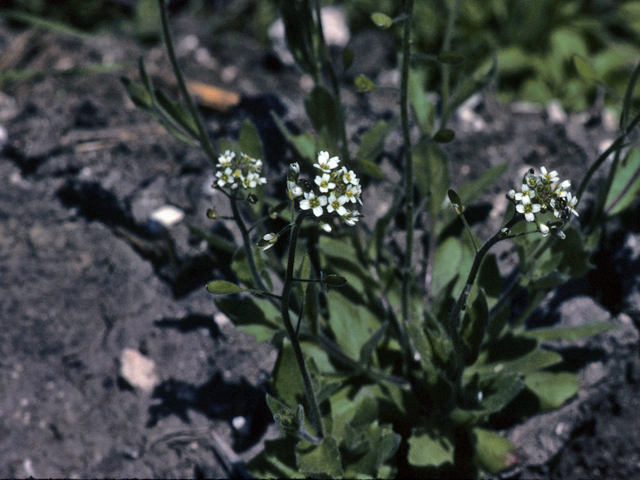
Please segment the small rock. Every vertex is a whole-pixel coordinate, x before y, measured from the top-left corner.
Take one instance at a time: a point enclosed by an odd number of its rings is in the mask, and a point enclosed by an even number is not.
[[[249,433],[249,423],[245,417],[241,416],[237,416],[232,419],[232,426],[237,435],[244,436]]]
[[[156,366],[154,361],[134,349],[127,348],[122,351],[120,358],[120,376],[135,388],[138,388],[146,392],[151,392],[159,382],[159,378],[156,372]]]
[[[567,115],[562,107],[561,103],[557,100],[551,100],[547,105],[546,111],[548,118],[551,123],[565,124],[567,120]]]
[[[169,228],[183,220],[185,213],[180,209],[171,205],[165,205],[151,212],[148,219],[148,229],[152,232],[156,233],[164,229]]]

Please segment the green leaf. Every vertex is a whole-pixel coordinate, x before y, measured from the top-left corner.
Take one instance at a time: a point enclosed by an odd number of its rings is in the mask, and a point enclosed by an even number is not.
[[[303,479],[307,477],[303,474],[298,472],[296,464],[295,447],[298,442],[297,438],[293,436],[287,436],[274,440],[267,440],[263,451],[251,460],[247,467],[250,473],[256,478],[298,478]]]
[[[434,259],[432,276],[431,295],[435,297],[449,284],[449,282],[459,275],[460,267],[463,256],[463,248],[460,240],[454,237],[449,237],[437,247]]]
[[[536,348],[519,357],[513,359],[497,361],[485,364],[475,364],[465,370],[465,377],[477,372],[480,376],[500,372],[518,374],[528,374],[543,369],[561,362],[563,357],[558,353],[540,348]]]
[[[333,274],[325,276],[322,280],[322,283],[327,286],[339,288],[347,284],[347,279],[341,276]]]
[[[383,151],[384,143],[387,136],[397,125],[397,121],[395,121],[388,123],[383,120],[379,120],[373,127],[363,134],[355,158],[360,159],[365,159],[372,162],[376,161]]]
[[[240,132],[239,140],[238,142],[240,151],[253,158],[258,159],[264,159],[264,152],[262,142],[255,126],[251,120],[247,119],[243,122]]]
[[[618,214],[630,206],[638,197],[638,192],[640,192],[640,148],[634,148],[629,151],[624,159],[619,165],[615,173],[614,178],[605,203],[605,211],[608,217],[611,217]]]
[[[432,131],[435,120],[435,107],[434,102],[430,100],[425,90],[424,86],[426,82],[424,72],[411,69],[409,75],[408,94],[413,113],[420,128],[423,134],[430,136]]]
[[[443,52],[437,56],[437,61],[449,65],[459,65],[465,62],[465,56],[456,52]]]
[[[354,58],[354,54],[353,50],[349,48],[345,48],[342,52],[342,61],[344,70],[346,70],[352,65]]]
[[[519,463],[521,459],[517,447],[507,439],[490,430],[478,428],[474,428],[473,432],[476,438],[476,454],[481,467],[488,472],[495,475],[502,471],[513,467]]]
[[[152,108],[153,104],[153,100],[152,96],[144,86],[138,83],[133,82],[129,79],[125,77],[121,77],[120,79],[126,89],[129,96],[135,105],[143,110],[148,111]]]
[[[367,159],[359,159],[358,163],[362,174],[378,180],[384,179],[385,177],[384,173],[380,167],[374,163]]]
[[[292,0],[282,0],[280,10],[285,27],[285,35],[289,49],[298,64],[303,70],[314,78],[316,78],[321,70],[322,60],[321,42],[319,36],[319,29],[314,20],[313,15],[313,9],[308,1]]]
[[[211,293],[217,295],[225,295],[234,294],[242,292],[246,290],[231,282],[226,281],[222,280],[215,280],[210,282],[206,285],[206,289]]]
[[[619,328],[616,324],[605,321],[597,321],[575,326],[563,327],[548,327],[525,331],[521,335],[541,341],[558,340],[564,340],[573,341],[594,336],[607,331]]]
[[[568,372],[551,372],[544,371],[530,373],[524,377],[524,382],[527,388],[536,395],[540,403],[540,409],[545,410],[554,409],[559,407],[578,392],[579,388],[578,378],[575,374]]]
[[[291,408],[300,404],[306,404],[305,393],[299,367],[290,341],[286,338],[282,344],[273,372],[272,383],[277,398],[283,403]]]
[[[449,185],[448,156],[437,143],[430,142],[421,145],[414,149],[413,153],[414,159],[414,172],[417,186],[421,196],[429,196],[428,206],[430,211],[434,214],[439,211],[446,196]]]
[[[453,130],[447,129],[443,129],[436,132],[437,133],[433,136],[433,140],[437,143],[447,143],[451,141],[455,138],[455,134]]]
[[[595,74],[589,64],[585,60],[585,59],[578,55],[573,55],[572,60],[575,68],[580,76],[587,80],[596,80]]]
[[[162,91],[156,90],[155,92],[155,96],[161,108],[165,111],[168,116],[172,119],[190,135],[195,139],[197,139],[199,135],[195,122],[191,116],[179,102],[171,100]]]
[[[376,478],[380,478],[379,468],[395,454],[400,444],[401,436],[393,432],[392,425],[388,424],[382,425],[378,425],[377,419],[372,422],[368,422],[355,428],[347,428],[351,436],[350,440],[352,453],[356,459],[347,463],[347,471],[345,476],[355,478],[364,476]],[[352,472],[355,475],[347,475]],[[355,441],[351,438],[355,437]]]
[[[467,308],[464,315],[460,333],[463,340],[468,348],[468,353],[465,357],[465,365],[472,365],[477,360],[484,336],[488,326],[489,314],[486,297],[483,289],[479,289],[476,298],[471,304],[470,308]]]
[[[408,460],[410,465],[421,467],[437,467],[447,464],[453,464],[454,455],[455,437],[453,426],[450,424],[438,424],[434,423],[424,426],[413,428],[411,436],[408,441],[409,445]]]
[[[483,171],[479,178],[471,182],[465,183],[458,189],[463,205],[468,205],[475,201],[478,197],[486,191],[496,183],[508,168],[509,162],[505,162],[495,167],[489,168]]]
[[[225,252],[229,253],[233,253],[238,247],[235,243],[221,236],[206,230],[194,225],[187,224],[189,231],[193,234],[203,239],[208,243],[210,247]]]
[[[364,366],[368,366],[370,363],[375,350],[380,342],[385,336],[387,332],[389,324],[385,322],[376,330],[362,347],[360,353],[360,363]]]
[[[325,144],[323,147],[331,152],[337,151],[337,146],[341,133],[341,125],[340,121],[341,117],[337,103],[331,94],[324,88],[320,86],[316,86],[304,101],[306,112],[314,127]]]
[[[392,18],[385,14],[380,12],[376,12],[371,15],[371,19],[374,24],[379,28],[383,29],[387,29],[391,27],[394,22]]]
[[[337,342],[347,355],[351,356],[355,360],[359,360],[361,350],[370,338],[373,333],[380,327],[380,323],[370,310],[361,305],[356,305],[351,301],[342,295],[334,291],[329,291],[327,294],[330,315],[329,323],[334,334]]]
[[[377,88],[374,82],[364,75],[360,74],[354,78],[354,84],[359,92],[364,93],[372,91]]]
[[[308,476],[326,475],[332,478],[337,478],[343,475],[340,450],[336,441],[333,437],[325,437],[319,445],[314,445],[304,441],[299,442],[296,448],[296,457],[298,470]]]
[[[445,117],[447,118],[463,103],[473,94],[481,90],[495,77],[497,70],[497,62],[495,60],[489,65],[482,65],[475,70],[471,75],[462,80],[454,92],[449,103],[445,109]]]
[[[311,166],[316,160],[316,142],[312,136],[305,132],[295,136],[286,126],[279,116],[272,111],[271,115],[279,130],[289,143],[298,156],[306,160]]]
[[[248,296],[240,298],[220,297],[216,297],[215,304],[234,324],[239,331],[254,336],[258,342],[265,341],[271,341],[275,334],[283,328],[280,311],[268,300]]]

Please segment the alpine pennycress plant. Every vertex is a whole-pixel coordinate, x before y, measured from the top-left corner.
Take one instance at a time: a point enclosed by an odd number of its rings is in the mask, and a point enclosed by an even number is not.
[[[478,477],[484,470],[495,474],[519,462],[518,448],[492,430],[495,421],[510,426],[540,411],[559,407],[579,390],[576,374],[561,370],[562,355],[544,348],[542,341],[556,338],[573,339],[596,334],[613,327],[594,318],[579,327],[526,330],[524,321],[549,292],[569,278],[582,276],[592,267],[588,259],[598,243],[603,221],[629,207],[639,189],[640,155],[627,145],[640,120],[630,109],[640,66],[633,73],[623,100],[619,137],[589,168],[575,195],[569,192],[570,182],[543,168],[527,171],[518,190],[505,193],[510,202],[503,226],[482,245],[467,225],[464,207],[500,178],[507,165],[492,168],[457,192],[450,189],[447,157],[440,145],[456,136],[445,125],[458,104],[490,80],[493,71],[479,72],[451,89],[449,71],[465,58],[448,50],[457,8],[450,9],[441,53],[426,56],[442,69],[438,110],[422,87],[427,83],[409,67],[413,59],[424,60],[426,54],[411,50],[412,0],[403,1],[403,13],[394,20],[378,12],[371,17],[380,28],[402,28],[400,107],[404,165],[402,185],[394,185],[388,208],[371,229],[358,227],[359,205],[367,201],[366,184],[385,180],[378,163],[385,137],[398,123],[380,121],[364,134],[354,156],[348,146],[338,78],[324,43],[319,2],[308,0],[282,0],[281,5],[288,43],[299,65],[316,83],[305,104],[315,132],[292,133],[276,115],[272,115],[298,161],[289,165],[285,190],[270,199],[264,189],[262,140],[251,122],[243,124],[237,143],[224,139],[212,144],[188,91],[174,52],[164,1],[159,1],[165,43],[186,107],[155,90],[141,60],[140,83],[122,79],[135,105],[157,117],[176,137],[201,150],[216,168],[214,187],[228,198],[233,216],[223,219],[213,207],[206,212],[211,220],[236,222],[242,240],[239,247],[211,231],[192,227],[213,249],[233,253],[234,282],[220,279],[207,283],[219,309],[230,317],[240,330],[274,344],[279,351],[267,402],[283,437],[265,443],[265,448],[247,467],[257,477],[391,477],[395,476]],[[568,223],[577,214],[577,204],[594,174],[612,153],[613,158],[604,189],[598,195],[587,228]],[[520,266],[502,279],[492,247],[503,239],[515,243]],[[393,228],[405,231],[403,247],[385,248]],[[411,109],[421,134],[414,147],[409,131]],[[358,76],[355,83],[367,91],[375,90],[374,82]],[[419,243],[414,228],[418,221],[428,226]],[[417,265],[412,253],[424,246],[423,265]],[[346,48],[341,56],[347,70],[354,55]]]

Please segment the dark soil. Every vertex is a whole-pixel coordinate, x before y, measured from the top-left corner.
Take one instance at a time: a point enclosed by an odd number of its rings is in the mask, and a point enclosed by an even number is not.
[[[137,77],[137,58],[142,54],[157,87],[176,93],[163,46],[145,48],[128,39],[107,35],[80,38],[0,24],[0,69],[45,72],[1,85],[0,104],[0,168],[0,477],[229,477],[227,460],[249,460],[259,449],[262,438],[276,435],[265,407],[264,394],[275,357],[274,349],[238,332],[219,314],[203,285],[210,279],[228,277],[229,255],[208,248],[187,226],[212,228],[205,210],[223,201],[209,190],[213,172],[206,159],[168,134],[155,120],[137,110],[128,98],[118,76]],[[640,322],[640,240],[637,209],[608,226],[601,251],[593,258],[598,270],[550,295],[534,321],[571,324],[607,318],[621,325],[618,330],[578,344],[552,346],[572,357],[583,384],[580,394],[559,411],[542,414],[504,433],[520,447],[524,461],[506,476],[525,478],[640,478],[640,367],[637,326]],[[456,139],[448,146],[454,185],[477,177],[483,169],[508,161],[510,166],[502,181],[475,206],[477,230],[483,238],[498,226],[505,205],[504,191],[514,188],[526,167],[544,165],[577,183],[603,142],[614,137],[599,110],[556,120],[546,111],[523,111],[516,106],[498,106],[489,94],[455,121]],[[203,62],[193,49],[182,49],[181,58],[189,78],[236,91],[243,96],[239,105],[227,112],[202,110],[211,135],[237,137],[242,121],[252,119],[264,140],[270,178],[283,178],[290,155],[269,114],[272,109],[297,128],[307,128],[303,107],[305,81],[296,69],[282,65],[270,50],[245,37],[228,33],[223,39],[207,39],[205,26],[186,17],[174,21],[178,46],[187,34],[199,35],[201,45],[209,47],[213,57]],[[356,142],[365,129],[379,119],[398,115],[395,95],[384,90],[364,97],[345,89],[350,139]],[[359,41],[360,68],[373,76],[389,72],[389,58],[388,41]],[[167,204],[184,211],[185,219],[161,235],[148,222],[149,213]],[[130,358],[151,359],[155,369],[137,381],[124,372]],[[395,165],[401,136],[395,131],[387,141],[384,162]],[[118,63],[120,70],[89,75],[82,67]],[[371,218],[377,206],[366,207]],[[224,444],[234,448],[225,454]]]

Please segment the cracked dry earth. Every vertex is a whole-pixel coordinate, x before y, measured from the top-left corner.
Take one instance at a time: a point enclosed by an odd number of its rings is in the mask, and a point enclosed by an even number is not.
[[[274,349],[237,332],[216,310],[203,285],[212,278],[228,278],[229,255],[209,248],[189,231],[188,224],[218,230],[233,239],[234,232],[209,224],[204,211],[220,201],[211,191],[212,171],[206,160],[167,134],[154,120],[134,109],[117,77],[136,77],[136,60],[142,53],[156,85],[175,93],[163,47],[143,48],[131,41],[106,34],[82,39],[31,29],[22,29],[0,22],[0,67],[49,73],[3,84],[0,92],[0,201],[0,477],[229,477],[226,460],[247,460],[260,449],[260,440],[276,434],[264,403],[264,392],[275,357]],[[640,239],[637,204],[634,211],[612,223],[594,260],[596,271],[552,293],[531,320],[539,325],[609,319],[619,325],[619,329],[578,344],[553,344],[581,376],[582,391],[561,410],[539,415],[504,432],[520,447],[523,461],[507,478],[632,478],[640,476],[640,369],[637,326],[640,319]],[[459,115],[455,121],[456,139],[449,145],[454,183],[477,177],[484,168],[510,160],[505,179],[513,189],[526,164],[557,169],[563,178],[579,179],[602,143],[614,136],[599,111],[567,116],[497,105],[488,97]],[[267,168],[272,179],[282,179],[290,155],[268,112],[272,109],[292,124],[306,129],[302,104],[306,82],[295,69],[281,65],[269,50],[235,34],[214,42],[192,18],[174,19],[178,46],[188,33],[200,34],[200,44],[212,47],[204,62],[194,49],[182,48],[180,56],[190,78],[234,90],[241,95],[240,103],[227,112],[202,110],[211,135],[235,137],[247,117],[256,124],[265,143]],[[350,138],[356,142],[366,127],[398,113],[393,95],[380,91],[365,98],[345,89]],[[391,70],[387,39],[372,43],[361,39],[355,67],[375,78]],[[477,204],[475,226],[481,234],[498,225],[505,185],[498,185]],[[184,217],[163,233],[149,220],[152,213],[168,205]],[[393,165],[401,136],[395,131],[387,141],[383,162]],[[118,64],[120,70],[94,74],[82,73],[81,66]]]

